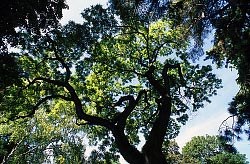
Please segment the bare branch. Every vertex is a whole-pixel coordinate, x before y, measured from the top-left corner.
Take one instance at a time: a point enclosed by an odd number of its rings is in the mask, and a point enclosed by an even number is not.
[[[47,35],[47,36],[49,40],[52,44],[53,50],[54,48],[55,56],[57,58],[53,58],[53,60],[55,59],[61,63],[64,68],[65,68],[66,72],[65,82],[68,82],[70,77],[71,71],[70,73],[70,69],[69,67],[65,62],[59,55],[58,53],[59,53],[57,46],[57,43],[53,40]],[[51,57],[50,59],[52,59]]]
[[[128,105],[125,108],[123,112],[118,115],[118,116],[114,118],[112,122],[123,128],[125,128],[126,122],[126,120],[135,108],[138,103],[143,95],[145,95],[145,101],[147,101],[147,92],[145,90],[141,90],[138,95],[136,99],[134,99],[134,97],[130,95],[121,97],[118,101],[118,102],[115,103],[114,106],[120,106],[123,102],[128,101]]]
[[[219,125],[219,130],[217,131],[219,131],[224,128],[222,127],[225,126],[228,128],[228,127],[229,126],[225,125],[227,121],[231,118],[235,119],[233,118],[239,115],[238,114],[234,114],[234,115],[229,116],[224,120],[222,122],[220,126]],[[233,129],[234,121],[234,119],[232,125],[231,129]]]

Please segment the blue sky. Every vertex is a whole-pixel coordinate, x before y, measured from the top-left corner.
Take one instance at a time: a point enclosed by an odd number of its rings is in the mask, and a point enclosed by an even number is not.
[[[235,80],[237,77],[237,73],[235,70],[225,69],[215,69],[214,71],[223,81],[223,88],[219,90],[217,96],[212,97],[212,103],[206,104],[204,108],[195,113],[191,113],[190,118],[186,125],[181,128],[181,132],[176,139],[180,147],[184,146],[186,142],[190,141],[193,136],[206,135],[206,134],[213,135],[217,135],[220,124],[221,125],[222,121],[226,119],[229,115],[227,112],[228,104],[232,99],[232,97],[236,94],[238,90],[238,86],[236,84]],[[99,4],[106,5],[108,0],[66,0],[69,6],[69,10],[64,10],[64,16],[60,23],[66,24],[69,20],[73,20],[80,23],[82,19],[80,14],[83,9],[92,5]],[[235,143],[235,145],[241,154],[246,154],[249,162],[250,160],[250,141],[244,140]],[[208,40],[206,43],[206,49],[211,45],[211,41]]]

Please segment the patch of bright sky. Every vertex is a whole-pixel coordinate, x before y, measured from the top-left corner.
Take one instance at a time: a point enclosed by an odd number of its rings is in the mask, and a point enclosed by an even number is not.
[[[202,109],[195,113],[190,116],[190,120],[186,124],[186,125],[182,127],[179,135],[176,140],[181,148],[186,144],[186,142],[190,141],[192,137],[197,136],[209,134],[208,135],[218,135],[219,126],[221,125],[222,121],[226,119],[229,115],[227,112],[228,104],[232,99],[232,97],[238,92],[238,87],[235,81],[237,77],[237,72],[234,70],[227,69],[217,69],[213,71],[218,75],[219,78],[223,79],[223,88],[219,90],[217,95],[211,98],[212,103],[208,104]],[[63,18],[61,21],[62,24],[66,24],[69,20],[73,20],[78,23],[82,23],[81,13],[83,9],[91,6],[96,4],[107,5],[107,0],[67,0],[67,4],[69,5],[69,10],[63,10]],[[241,154],[245,154],[250,162],[250,150],[249,152],[250,143],[245,139],[242,141],[234,143],[238,150]],[[204,48],[207,49],[211,46],[211,40],[207,40]],[[123,159],[120,163],[126,163]]]
[[[66,24],[68,21],[73,20],[77,23],[81,23],[82,21],[81,13],[84,9],[94,5],[100,4],[101,5],[106,6],[108,1],[106,0],[66,0],[67,5],[68,3],[69,9],[70,10],[63,10],[63,17],[61,21],[59,21],[63,24]]]

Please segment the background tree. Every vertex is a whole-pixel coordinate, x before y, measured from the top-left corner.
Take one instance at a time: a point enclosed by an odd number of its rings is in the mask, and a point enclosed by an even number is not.
[[[236,152],[238,151],[232,152],[228,152],[228,150],[224,145],[223,140],[222,142],[218,136],[211,136],[205,135],[207,136],[201,136],[193,137],[190,142],[187,143],[182,149],[182,154],[183,158],[182,162],[187,163],[212,163],[216,164],[225,163],[235,164],[236,163],[241,164],[245,164],[247,163],[245,155],[243,155]]]
[[[175,140],[170,140],[169,142],[165,142],[163,146],[163,150],[167,151],[163,153],[165,153],[167,157],[166,159],[168,164],[174,164],[181,163],[182,159],[182,155],[179,149],[180,149],[180,148]]]
[[[235,154],[227,153],[225,154],[218,154],[210,158],[210,163],[215,164],[222,164],[226,163],[231,164],[246,164],[250,163],[246,161],[246,159],[245,155],[239,154]]]
[[[48,107],[45,106],[41,109],[35,113],[32,119],[21,120],[17,120],[9,122],[5,124],[1,124],[0,127],[1,142],[0,144],[1,148],[0,157],[1,163],[42,163],[46,162],[67,163],[84,163],[87,159],[84,154],[85,152],[85,146],[87,139],[85,142],[83,136],[82,127],[76,125],[74,121],[75,119],[74,114],[71,109],[72,104],[64,105],[62,102],[58,101],[52,104]]]

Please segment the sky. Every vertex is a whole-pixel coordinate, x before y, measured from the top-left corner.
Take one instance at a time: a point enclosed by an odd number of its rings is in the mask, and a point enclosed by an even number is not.
[[[229,115],[227,112],[228,104],[232,99],[232,97],[236,94],[238,90],[238,86],[236,84],[235,80],[237,77],[237,73],[235,70],[225,69],[215,69],[214,71],[217,75],[217,76],[223,80],[222,82],[223,88],[219,90],[217,95],[211,98],[212,103],[206,104],[204,108],[195,113],[191,113],[190,118],[187,122],[185,126],[182,126],[181,131],[176,140],[179,146],[182,147],[186,144],[186,142],[190,141],[192,137],[196,136],[207,135],[205,134],[212,135],[218,135],[218,131],[221,124]],[[106,5],[108,0],[66,0],[69,6],[69,10],[63,10],[63,18],[61,21],[62,24],[66,24],[69,20],[73,20],[76,22],[81,23],[81,17],[80,13],[81,13],[83,9],[97,4]],[[250,162],[250,142],[245,139],[235,142],[235,145],[240,154],[245,154]],[[211,45],[211,40],[208,39],[205,44],[207,46],[203,47],[208,50]],[[121,163],[125,163],[122,159]]]

